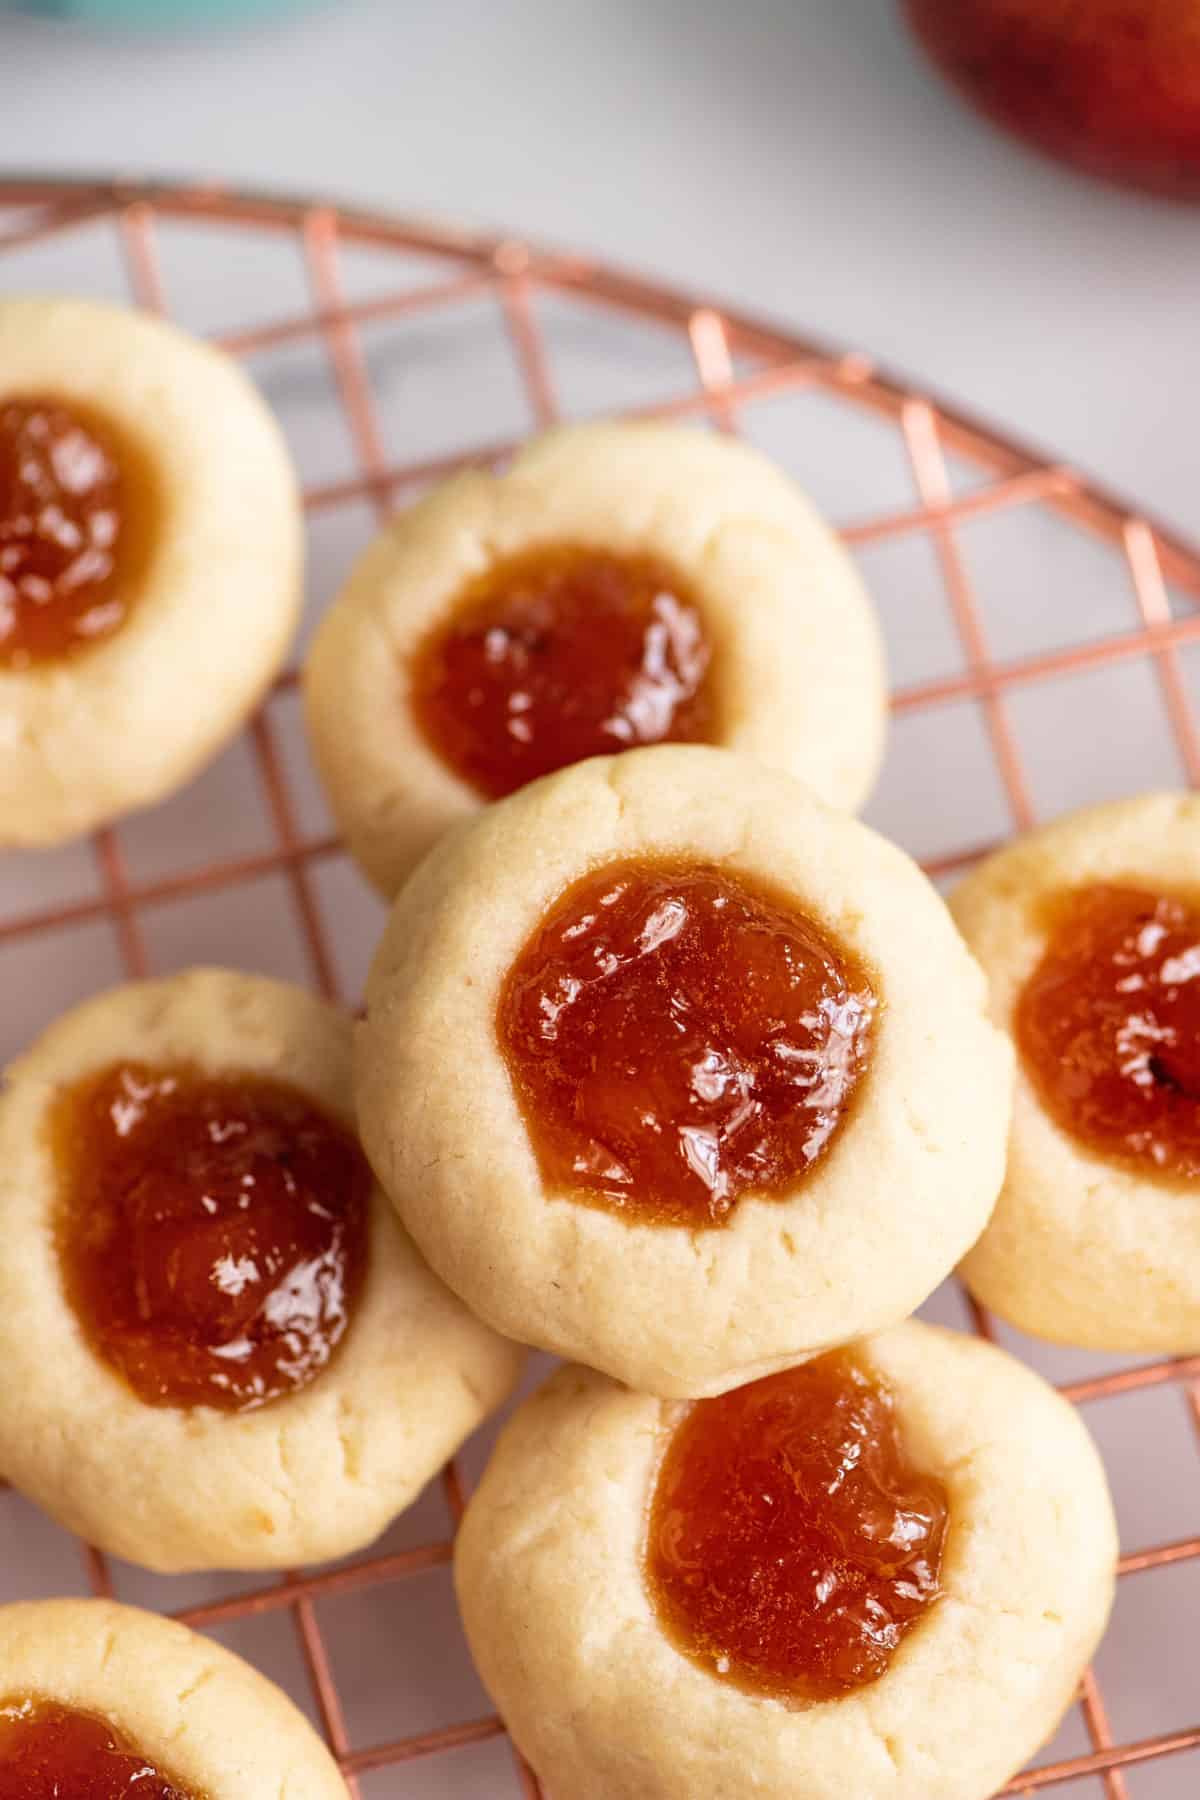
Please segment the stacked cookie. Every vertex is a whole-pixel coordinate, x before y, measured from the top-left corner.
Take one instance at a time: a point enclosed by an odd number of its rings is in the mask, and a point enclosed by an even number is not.
[[[877,626],[853,565],[789,479],[749,449],[702,432],[609,424],[557,431],[525,449],[504,476],[463,475],[419,502],[368,549],[316,636],[304,683],[312,746],[351,852],[393,904],[358,1029],[291,987],[223,970],[196,971],[103,994],[56,1024],[13,1069],[0,1106],[0,1196],[10,1249],[0,1268],[0,1469],[75,1532],[152,1568],[287,1567],[369,1543],[514,1386],[528,1344],[569,1362],[509,1423],[463,1524],[456,1567],[463,1618],[480,1671],[520,1746],[558,1800],[841,1799],[986,1800],[1054,1729],[1107,1620],[1117,1547],[1103,1472],[1077,1414],[1028,1370],[987,1344],[910,1321],[956,1264],[982,1300],[1027,1329],[1085,1344],[1193,1350],[1200,1342],[1193,1183],[1200,1164],[1200,1073],[1192,1067],[1200,936],[1189,893],[1193,803],[1150,800],[1070,822],[1001,854],[964,884],[951,913],[908,857],[852,818],[879,765],[887,707]],[[165,793],[235,728],[278,669],[295,614],[299,539],[294,484],[270,419],[225,361],[158,324],[70,302],[0,305],[0,731],[16,752],[0,774],[0,841],[47,843]],[[154,1690],[135,1708],[121,1673],[159,1629],[139,1616],[51,1605],[0,1613],[0,1773],[45,1762],[65,1779],[97,1755],[141,1757],[163,1800],[250,1800],[274,1780],[301,1794],[336,1792],[337,1773],[274,1699],[252,1772],[222,1762],[205,1709],[180,1750]],[[208,1677],[202,1647],[163,1639],[163,1669]],[[213,1665],[234,1707],[251,1704],[254,1677]]]
[[[372,1166],[434,1270],[494,1329],[570,1360],[508,1425],[463,1523],[456,1562],[460,1607],[477,1664],[517,1742],[554,1793],[595,1800],[844,1793],[890,1800],[985,1800],[1056,1727],[1111,1606],[1116,1538],[1101,1467],[1078,1417],[1030,1372],[988,1345],[905,1321],[981,1237],[1004,1179],[1014,1057],[988,1013],[985,982],[941,901],[908,857],[830,804],[859,799],[882,729],[882,692],[866,600],[837,545],[775,469],[716,438],[635,426],[562,431],[524,453],[507,476],[452,484],[405,517],[366,556],[318,637],[307,684],[315,743],[350,841],[380,884],[404,878],[373,966],[354,1055],[359,1126]],[[645,592],[694,609],[689,632],[663,625],[671,680],[653,745],[635,729],[657,621]],[[579,617],[619,608],[642,617],[633,673],[611,624],[569,687],[560,675]],[[392,761],[369,684],[390,661],[407,668],[412,753]],[[345,670],[359,699],[336,737],[330,697]],[[416,826],[445,833],[410,875]]]
[[[294,987],[229,970],[198,970],[101,994],[59,1021],[9,1071],[0,1106],[0,1206],[6,1251],[0,1262],[0,1471],[90,1544],[155,1569],[280,1568],[348,1553],[374,1540],[515,1384],[523,1352],[478,1321],[426,1266],[376,1182],[356,1137],[349,1019]],[[278,429],[245,377],[221,354],[152,319],[82,302],[23,300],[0,303],[0,844],[50,845],[161,797],[187,778],[237,730],[279,671],[298,618],[302,530],[295,479]],[[104,1602],[52,1601],[0,1608],[0,1792],[35,1800],[66,1794],[142,1800],[328,1800],[346,1788],[332,1755],[287,1699],[240,1660],[176,1624]]]
[[[836,545],[774,470],[739,446],[646,427],[556,433],[499,482],[472,479],[427,501],[371,550],[318,638],[308,692],[319,753],[336,669],[404,657],[419,755],[396,759],[393,788],[383,786],[377,708],[323,756],[349,833],[376,879],[408,870],[407,822],[431,814],[447,783],[424,781],[453,694],[460,792],[436,826],[458,821],[401,886],[373,967],[353,1057],[362,1145],[428,1263],[497,1331],[570,1359],[507,1427],[461,1529],[456,1576],[471,1650],[505,1721],[553,1793],[593,1800],[845,1793],[918,1800],[985,1800],[1056,1727],[1109,1614],[1116,1539],[1102,1471],[1078,1416],[1026,1369],[991,1346],[905,1322],[981,1236],[1004,1178],[1014,1053],[989,1016],[984,981],[943,904],[910,859],[800,783],[845,803],[863,788],[834,774],[882,701],[864,635],[864,599]],[[560,744],[553,664],[579,593],[607,595],[613,541],[711,631],[704,731],[603,755],[634,682],[609,670],[587,756],[518,788],[512,764]],[[759,631],[759,604],[777,645],[774,674],[760,663],[761,712],[739,674],[739,641]],[[344,776],[359,736],[367,738],[381,788]],[[532,553],[529,521],[544,517],[571,536]],[[438,585],[420,585],[421,636],[402,605],[418,566]],[[434,728],[420,706],[431,665],[444,689]],[[488,717],[503,705],[517,744],[511,755]],[[847,671],[837,711],[824,690],[837,663]],[[445,544],[463,558],[448,581]]]

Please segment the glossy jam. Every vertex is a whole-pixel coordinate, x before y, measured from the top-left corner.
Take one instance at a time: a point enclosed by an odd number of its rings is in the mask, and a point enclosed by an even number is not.
[[[123,1734],[104,1718],[54,1702],[25,1696],[0,1701],[0,1800],[204,1800],[204,1796],[164,1773]]]
[[[1023,989],[1016,1011],[1016,1034],[1023,1060],[1049,1113],[1067,1132],[1104,1155],[1165,1178],[1193,1180],[1200,1176],[1200,908],[1182,899],[1125,886],[1099,885],[1058,896],[1048,912],[1049,936],[1043,959]]]
[[[450,768],[488,799],[502,797],[534,778],[587,757],[665,741],[708,741],[715,729],[708,671],[712,653],[700,611],[680,580],[656,560],[557,546],[501,562],[471,587],[418,651],[412,671],[413,707],[428,742]]]
[[[185,1067],[154,1068],[123,1062],[65,1091],[55,1107],[51,1129],[60,1190],[57,1242],[66,1293],[94,1350],[149,1404],[247,1410],[304,1387],[329,1363],[350,1324],[365,1272],[370,1172],[355,1139],[296,1088],[256,1075],[210,1076]]]
[[[890,1392],[862,1361],[842,1351],[691,1407],[669,1442],[651,1504],[645,1563],[647,1586],[663,1629],[680,1650],[711,1673],[743,1689],[800,1702],[833,1698],[875,1681],[885,1673],[898,1644],[938,1597],[949,1504],[942,1481],[916,1470],[906,1452]]]
[[[120,630],[134,601],[155,530],[157,496],[147,460],[105,420],[80,407],[41,397],[0,399],[0,668],[19,669],[68,659]]]
[[[876,998],[865,973],[847,951],[790,901],[710,866],[683,861],[622,861],[585,876],[561,897],[522,948],[502,990],[497,1019],[498,1036],[543,1175],[549,1186],[634,1220],[706,1227],[724,1225],[742,1195],[790,1192],[830,1145],[846,1117],[869,1057]]]

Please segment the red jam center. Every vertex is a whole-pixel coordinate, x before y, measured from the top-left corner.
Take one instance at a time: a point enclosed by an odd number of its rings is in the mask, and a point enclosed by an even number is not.
[[[678,577],[652,558],[613,555],[597,550],[558,546],[501,562],[470,587],[417,653],[411,674],[415,716],[429,744],[452,770],[487,798],[501,798],[536,777],[591,756],[667,741],[708,741],[713,736],[713,706],[708,677],[711,649],[699,609]]]
[[[675,1646],[704,1669],[742,1689],[799,1701],[835,1698],[883,1676],[901,1640],[938,1596],[949,1503],[942,1481],[917,1471],[906,1453],[889,1389],[851,1354],[841,1351],[692,1406],[670,1440],[653,1496],[646,1551],[646,1579],[660,1622]]]
[[[825,1152],[843,1123],[868,1059],[876,998],[864,971],[820,926],[791,902],[715,868],[683,861],[618,861],[581,879],[564,894],[522,947],[501,993],[497,1034],[546,1184],[639,1221],[705,1227],[724,1224],[742,1194],[786,1195]]]
[[[154,1068],[123,1062],[68,1089],[57,1102],[52,1128],[60,1191],[58,1249],[67,1295],[93,1348],[148,1404],[247,1410],[304,1387],[326,1366],[347,1331],[365,1274],[370,1171],[355,1138],[296,1088],[258,1075],[211,1076],[186,1067]]]
[[[1016,1012],[1016,1033],[1022,1056],[1047,1110],[1061,1127],[1104,1155],[1175,1180],[1200,1177],[1200,911],[1180,899],[1119,885],[1099,885],[1060,896],[1053,906],[1051,932],[1042,961],[1023,989]]]
[[[4,1800],[204,1800],[197,1792],[166,1775],[104,1718],[50,1701],[24,1698],[0,1701],[0,1797]]]
[[[18,669],[66,659],[115,633],[125,621],[148,548],[156,502],[146,460],[119,439],[109,424],[79,407],[38,397],[0,401],[0,668]]]

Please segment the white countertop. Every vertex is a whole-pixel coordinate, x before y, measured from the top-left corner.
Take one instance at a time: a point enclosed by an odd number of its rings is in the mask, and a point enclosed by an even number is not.
[[[1195,420],[1200,374],[1196,327],[1200,213],[1096,187],[1005,142],[957,105],[911,49],[891,0],[534,0],[351,0],[255,33],[179,40],[115,39],[7,16],[0,24],[0,167],[216,176],[459,218],[610,257],[862,348],[1095,472],[1193,533],[1200,531]]]

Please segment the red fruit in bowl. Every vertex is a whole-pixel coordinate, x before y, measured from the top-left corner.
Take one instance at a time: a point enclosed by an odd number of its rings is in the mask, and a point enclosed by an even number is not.
[[[908,15],[933,59],[970,99],[996,121],[1049,153],[1100,175],[1178,197],[1200,199],[1200,0],[903,0]]]

